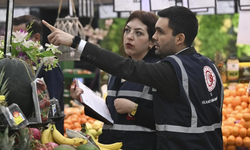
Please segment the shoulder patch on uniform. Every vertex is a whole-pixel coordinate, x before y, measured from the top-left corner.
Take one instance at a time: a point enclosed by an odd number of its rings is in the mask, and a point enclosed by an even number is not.
[[[208,66],[204,66],[203,70],[205,79],[205,82],[209,92],[210,92],[215,88],[216,84],[216,79],[215,74],[212,69]]]

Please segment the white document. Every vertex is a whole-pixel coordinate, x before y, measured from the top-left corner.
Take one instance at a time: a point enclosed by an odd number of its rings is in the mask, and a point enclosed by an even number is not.
[[[250,36],[250,11],[240,11],[239,14],[239,23],[238,28],[237,43],[239,44],[243,44],[250,45],[249,34]]]
[[[80,95],[80,99],[82,104],[87,107],[87,109],[93,113],[98,116],[98,118],[94,118],[109,124],[113,124],[113,120],[112,119],[109,111],[105,102],[105,100],[98,96],[89,88],[77,79],[74,79],[75,84],[76,82],[77,87],[81,88],[84,91],[83,94]]]

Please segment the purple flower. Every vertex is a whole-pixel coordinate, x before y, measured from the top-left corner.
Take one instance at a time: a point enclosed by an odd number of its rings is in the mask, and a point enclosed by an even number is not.
[[[18,55],[17,58],[19,58],[23,60],[26,60],[30,58],[28,58],[26,53],[21,51]]]

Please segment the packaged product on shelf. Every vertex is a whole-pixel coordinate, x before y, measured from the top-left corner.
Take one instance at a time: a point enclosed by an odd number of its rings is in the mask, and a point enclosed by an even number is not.
[[[50,118],[59,117],[63,115],[62,111],[61,113],[61,109],[59,103],[59,101],[55,98],[51,98],[53,99],[49,100],[50,102],[49,117]]]
[[[38,123],[46,122],[48,119],[49,112],[50,106],[49,95],[46,84],[45,83],[43,78],[37,78],[31,83],[32,87],[32,92],[33,98],[35,109],[35,115]]]
[[[239,76],[239,60],[236,56],[232,55],[227,61],[227,80],[230,82],[238,82]]]
[[[0,106],[0,120],[4,126],[9,126],[14,129],[17,129],[22,128],[28,125],[29,123],[25,116],[17,104],[13,103],[11,105],[7,107],[3,106]]]

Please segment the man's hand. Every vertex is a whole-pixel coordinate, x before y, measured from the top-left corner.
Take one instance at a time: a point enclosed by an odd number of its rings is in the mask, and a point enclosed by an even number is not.
[[[117,98],[116,100],[115,98],[114,105],[115,107],[117,112],[121,114],[122,114],[129,113],[127,114],[131,113],[131,112],[135,107],[136,105],[137,104],[128,99],[122,98]]]
[[[76,87],[75,83],[73,83],[70,88],[70,95],[72,98],[78,100],[76,101],[80,101],[80,95],[84,92],[81,88],[77,87]]]
[[[48,40],[50,43],[58,46],[59,45],[71,46],[73,41],[72,41],[74,37],[74,36],[65,32],[61,30],[56,28],[45,21],[43,19],[42,22],[45,26],[49,28],[51,32],[52,33],[47,36]]]

